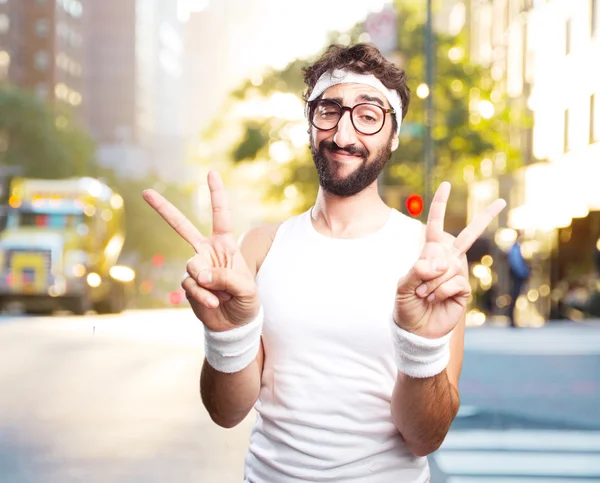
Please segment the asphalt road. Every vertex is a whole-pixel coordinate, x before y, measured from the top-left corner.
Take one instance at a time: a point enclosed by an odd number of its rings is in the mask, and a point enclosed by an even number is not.
[[[0,483],[140,482],[147,483],[240,483],[243,471],[243,462],[252,416],[232,431],[213,426],[199,401],[197,381],[202,358],[202,330],[189,310],[159,311],[135,311],[116,316],[0,317]],[[584,325],[561,324],[541,329],[511,330],[502,328],[469,329],[461,387],[462,409],[443,447],[431,457],[433,483],[561,483],[600,480],[600,324],[592,323]]]

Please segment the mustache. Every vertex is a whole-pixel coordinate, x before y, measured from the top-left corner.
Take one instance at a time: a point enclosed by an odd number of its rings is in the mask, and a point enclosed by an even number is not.
[[[322,153],[322,149],[326,149],[332,152],[343,152],[352,155],[359,156],[364,158],[368,158],[368,153],[366,149],[355,146],[348,146],[344,148],[339,147],[335,142],[326,140],[322,140],[319,149]]]

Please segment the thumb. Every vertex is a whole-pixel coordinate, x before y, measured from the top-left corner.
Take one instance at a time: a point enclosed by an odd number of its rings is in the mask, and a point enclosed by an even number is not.
[[[214,291],[224,291],[235,297],[242,298],[250,298],[256,296],[256,285],[253,279],[248,275],[229,268],[216,267],[200,271],[197,277],[197,283],[204,288]]]
[[[436,258],[432,259],[419,259],[413,266],[406,275],[401,278],[398,283],[398,292],[413,292],[423,283],[437,278],[448,270],[448,263],[446,259],[440,258]]]

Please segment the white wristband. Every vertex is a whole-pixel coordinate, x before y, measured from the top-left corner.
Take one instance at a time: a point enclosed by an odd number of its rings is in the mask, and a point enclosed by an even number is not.
[[[438,339],[430,339],[416,335],[401,328],[396,324],[392,317],[392,334],[395,356],[395,360],[398,370],[412,377],[419,378],[425,378],[434,376],[442,372],[446,367],[449,361],[450,355],[450,340],[452,332]]]
[[[209,365],[219,372],[228,373],[232,373],[240,371],[249,365],[256,357],[259,350],[263,323],[264,313],[262,306],[261,306],[258,314],[253,321],[241,327],[225,331],[217,332],[210,330],[205,327],[205,355]]]

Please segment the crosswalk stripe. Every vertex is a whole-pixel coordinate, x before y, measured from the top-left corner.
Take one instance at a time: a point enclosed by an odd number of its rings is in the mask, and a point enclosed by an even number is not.
[[[514,477],[507,478],[501,477],[497,478],[494,477],[490,478],[486,478],[485,483],[583,483],[585,480],[569,478],[554,478],[541,480],[540,478],[512,478]],[[461,477],[451,477],[446,480],[446,483],[482,483],[481,477]]]
[[[600,477],[600,454],[567,454],[555,452],[539,453],[518,453],[510,451],[464,451],[444,450],[435,455],[435,460],[440,469],[449,475],[510,476],[583,477]]]
[[[597,332],[584,329],[576,330],[572,327],[551,327],[543,329],[521,329],[513,330],[477,329],[467,330],[465,337],[465,350],[476,352],[490,352],[504,354],[537,355],[587,355],[600,354],[600,336]]]
[[[600,452],[600,431],[589,431],[525,430],[513,429],[504,431],[472,430],[453,431],[449,433],[441,448],[443,450],[489,450],[559,451],[572,452]]]

